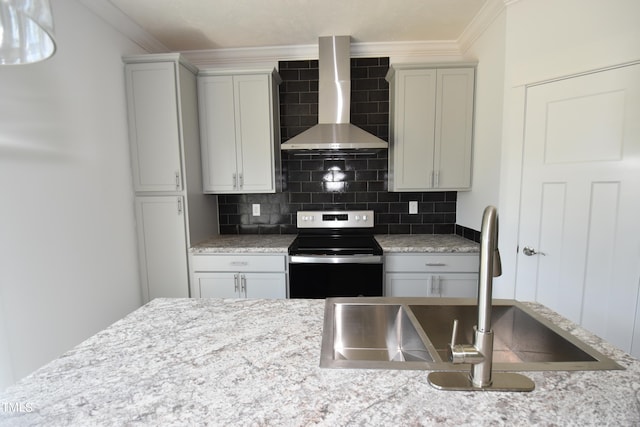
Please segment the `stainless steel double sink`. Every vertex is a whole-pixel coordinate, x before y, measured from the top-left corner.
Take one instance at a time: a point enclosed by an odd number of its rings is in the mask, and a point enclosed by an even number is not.
[[[477,320],[477,308],[475,299],[363,297],[359,298],[330,298],[326,299],[320,366],[326,368],[405,369],[416,369],[440,371],[469,371],[469,365],[449,363],[447,359],[447,349],[450,341],[453,321],[458,318],[458,343],[471,343],[473,328]],[[492,329],[494,333],[493,371],[599,370],[624,369],[612,360],[515,300],[493,300]]]

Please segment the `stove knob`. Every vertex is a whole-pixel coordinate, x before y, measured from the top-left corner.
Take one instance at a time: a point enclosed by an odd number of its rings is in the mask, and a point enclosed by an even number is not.
[[[355,216],[355,221],[359,221],[360,220],[360,216],[358,215]]]
[[[367,221],[367,215],[363,215],[362,217],[363,221]]]

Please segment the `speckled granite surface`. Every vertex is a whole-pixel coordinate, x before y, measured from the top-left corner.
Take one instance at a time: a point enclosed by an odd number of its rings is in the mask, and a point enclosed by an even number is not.
[[[288,235],[256,235],[223,235],[215,236],[207,240],[194,244],[190,249],[190,253],[287,253],[289,246],[297,236],[292,234]]]
[[[194,244],[190,249],[190,253],[287,253],[288,248],[296,236],[292,235],[259,235],[225,235],[215,236],[207,240]],[[376,235],[375,237],[385,252],[438,252],[442,253],[451,252],[467,253],[479,251],[479,244],[456,235],[424,235]]]
[[[449,234],[450,235],[436,234],[432,235],[428,234],[406,235],[376,235],[375,237],[383,249],[385,253],[397,252],[432,253],[464,253],[479,252],[479,244],[473,241],[469,240],[457,235]]]
[[[81,426],[104,425],[220,425],[337,426],[442,425],[469,426],[560,425],[565,426],[638,425],[640,421],[640,362],[543,308],[539,310],[627,368],[621,371],[569,372],[526,372],[537,385],[532,393],[441,392],[428,385],[426,371],[358,370],[334,370],[318,368],[324,300],[270,300],[158,299],[137,310],[0,394],[0,402],[18,402],[32,411],[0,413],[0,425],[59,425]]]

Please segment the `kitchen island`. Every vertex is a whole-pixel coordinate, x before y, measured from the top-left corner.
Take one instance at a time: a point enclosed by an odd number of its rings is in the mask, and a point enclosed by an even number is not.
[[[324,300],[155,299],[1,393],[0,425],[259,425],[457,425],[638,425],[640,421],[640,362],[538,304],[529,304],[532,308],[619,363],[626,370],[575,372],[526,372],[537,386],[532,393],[459,392],[438,391],[427,384],[427,372],[406,370],[352,370],[322,369],[318,367],[324,305]]]

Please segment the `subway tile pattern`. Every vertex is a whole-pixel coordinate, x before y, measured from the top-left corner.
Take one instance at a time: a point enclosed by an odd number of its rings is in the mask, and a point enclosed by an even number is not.
[[[295,219],[297,210],[341,210],[366,209],[375,211],[376,234],[458,234],[464,237],[473,236],[473,230],[455,225],[457,192],[421,192],[411,193],[387,192],[388,160],[386,150],[376,153],[361,154],[345,153],[302,155],[282,151],[283,179],[283,192],[275,194],[218,195],[220,234],[285,234],[296,233]],[[389,66],[389,58],[360,58],[351,60],[351,122],[388,142],[389,128],[389,86],[384,78]],[[280,117],[282,143],[318,122],[318,60],[302,61],[280,61],[279,71],[283,81],[280,87]],[[408,214],[409,201],[418,201],[418,214]],[[261,216],[253,216],[251,206],[260,203]]]
[[[478,243],[480,243],[481,238],[481,234],[480,232],[473,229],[456,224],[455,229],[455,234],[460,236]]]

